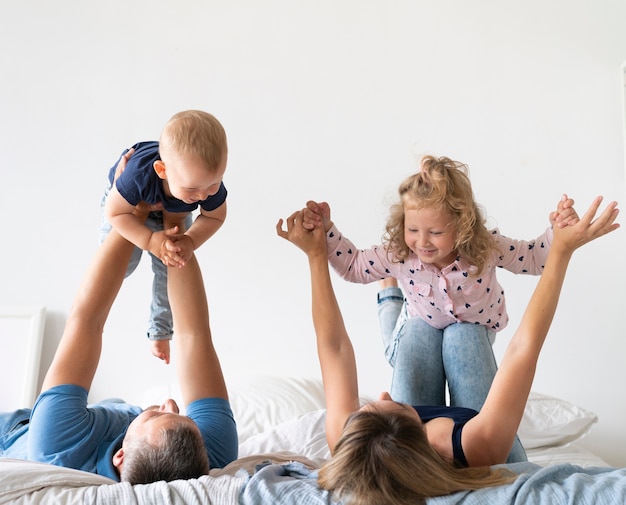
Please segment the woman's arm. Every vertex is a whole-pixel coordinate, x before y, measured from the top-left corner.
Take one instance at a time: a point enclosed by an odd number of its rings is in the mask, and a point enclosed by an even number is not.
[[[601,215],[593,220],[603,198],[597,197],[586,213],[577,223],[564,227],[554,226],[554,239],[542,274],[520,323],[507,348],[484,405],[479,414],[466,424],[463,434],[463,448],[468,461],[472,466],[489,465],[505,462],[521,420],[532,384],[539,355],[555,313],[568,264],[574,251],[584,244],[618,228],[619,224],[615,223],[618,213],[617,202],[610,203]]]
[[[317,342],[318,356],[322,373],[326,406],[326,437],[329,448],[333,451],[348,416],[359,408],[359,403],[356,364],[354,353],[335,295],[330,276],[326,252],[326,243],[324,230],[319,226],[308,232],[302,225],[303,211],[292,213],[286,221],[287,231],[282,230],[283,219],[279,220],[277,227],[277,234],[297,246],[307,254],[310,269],[312,296],[312,313]]]

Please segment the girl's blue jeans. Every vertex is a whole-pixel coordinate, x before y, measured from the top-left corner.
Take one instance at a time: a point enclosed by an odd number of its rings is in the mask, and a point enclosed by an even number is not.
[[[408,317],[402,291],[396,287],[382,289],[378,294],[378,314],[385,355],[393,369],[390,395],[394,400],[412,405],[446,405],[446,385],[448,390],[450,405],[469,408],[479,411],[483,405],[498,367],[491,347],[496,334],[483,326],[469,323],[456,323],[437,330],[419,317]],[[527,461],[526,453],[517,437],[507,462]]]

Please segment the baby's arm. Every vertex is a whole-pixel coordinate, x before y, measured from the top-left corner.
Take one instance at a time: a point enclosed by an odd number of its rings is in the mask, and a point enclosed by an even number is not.
[[[166,238],[166,234],[164,231],[158,232],[152,232],[149,228],[145,226],[143,220],[134,213],[137,206],[128,203],[124,197],[118,192],[117,188],[113,185],[107,198],[105,209],[105,214],[107,219],[115,230],[127,240],[143,250],[147,250],[156,256],[161,258],[161,249]],[[147,210],[159,210],[162,207],[152,206]]]
[[[185,233],[185,235],[191,242],[194,251],[214,235],[216,231],[220,229],[226,219],[226,201],[216,209],[208,211],[201,208],[197,218]]]
[[[220,229],[226,219],[227,211],[227,206],[225,202],[217,208],[211,211],[200,209],[200,213],[190,228],[185,234],[191,241],[193,245],[193,250],[197,249]]]
[[[166,265],[176,267],[183,267],[193,254],[194,250],[198,248],[219,230],[225,220],[227,212],[226,201],[217,208],[211,211],[207,211],[201,208],[200,213],[191,226],[184,233],[171,236],[165,246],[164,256],[161,258]],[[168,214],[164,211],[164,228],[167,229],[177,226],[179,230],[184,230],[184,221],[176,220],[172,221],[171,218],[176,214]]]

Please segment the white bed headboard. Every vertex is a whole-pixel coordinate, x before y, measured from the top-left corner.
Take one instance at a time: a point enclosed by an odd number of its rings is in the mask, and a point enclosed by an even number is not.
[[[0,307],[0,348],[3,354],[3,362],[0,368],[0,411],[10,411],[19,408],[32,408],[38,394],[38,382],[45,316],[45,307],[39,306],[17,306],[15,307]]]

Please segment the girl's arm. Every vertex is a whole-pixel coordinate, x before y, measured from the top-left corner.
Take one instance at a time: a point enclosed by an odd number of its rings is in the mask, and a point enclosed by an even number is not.
[[[327,259],[325,233],[321,226],[309,231],[302,227],[303,211],[292,213],[286,221],[287,231],[282,230],[283,219],[278,221],[277,234],[296,245],[307,254],[310,269],[312,296],[312,312],[317,341],[318,356],[321,368],[326,404],[326,436],[328,445],[332,452],[340,436],[347,418],[353,412],[359,408],[359,403],[356,364],[353,348],[345,327],[332,285]]]
[[[568,265],[574,250],[588,242],[617,229],[620,225],[614,222],[618,214],[617,203],[612,201],[598,218],[593,220],[603,198],[597,197],[580,221],[565,227],[554,226],[554,239],[542,274],[520,323],[507,348],[484,405],[479,414],[467,423],[463,432],[463,446],[466,457],[471,466],[490,465],[505,462],[521,420],[534,377],[537,361],[555,312]]]
[[[551,226],[535,239],[530,241],[512,239],[504,236],[497,231],[493,231],[500,257],[496,265],[517,274],[540,275],[543,271],[553,238],[553,227]],[[574,207],[574,200],[563,194],[557,205],[556,214],[550,213],[551,225],[562,227],[577,223],[578,217]],[[553,216],[559,220],[552,222]]]
[[[374,282],[386,278],[399,276],[390,260],[383,245],[375,246],[368,249],[361,249],[355,246],[348,238],[341,234],[332,221],[330,215],[330,208],[327,202],[317,202],[309,200],[303,210],[303,226],[307,231],[322,226],[326,233],[328,260],[338,275],[349,282],[365,284]]]

